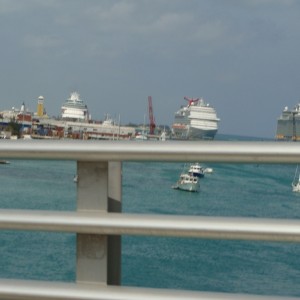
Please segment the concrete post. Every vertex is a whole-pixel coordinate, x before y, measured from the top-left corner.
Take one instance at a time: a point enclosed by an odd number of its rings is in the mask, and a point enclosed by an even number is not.
[[[77,186],[77,210],[92,211],[117,212],[121,212],[122,178],[122,166],[121,162],[93,162],[77,161],[77,173],[78,177]],[[102,284],[121,285],[121,236],[108,236],[93,234],[77,234],[77,263],[76,278],[77,282],[99,283]]]

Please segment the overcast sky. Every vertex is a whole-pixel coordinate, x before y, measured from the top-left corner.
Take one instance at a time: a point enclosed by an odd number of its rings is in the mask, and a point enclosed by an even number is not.
[[[275,137],[277,119],[285,106],[294,107],[300,100],[300,1],[294,0],[46,0],[0,0],[0,110],[9,109],[13,106],[20,107],[23,101],[30,110],[36,111],[37,96],[44,95],[47,113],[52,116],[60,116],[60,107],[73,91],[78,91],[89,109],[93,119],[102,120],[107,113],[115,117],[121,116],[121,123],[142,123],[147,112],[147,97],[152,96],[154,114],[157,124],[172,124],[175,112],[186,102],[183,97],[202,97],[216,108],[220,120],[219,133],[266,137]]]

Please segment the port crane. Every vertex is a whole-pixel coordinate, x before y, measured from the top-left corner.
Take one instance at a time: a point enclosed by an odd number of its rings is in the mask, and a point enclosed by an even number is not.
[[[151,96],[148,96],[148,105],[149,121],[149,134],[154,134],[154,131],[156,126],[154,117],[153,113],[152,98]]]

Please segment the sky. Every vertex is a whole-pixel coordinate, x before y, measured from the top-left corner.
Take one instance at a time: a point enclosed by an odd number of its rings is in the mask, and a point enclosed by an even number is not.
[[[138,123],[148,122],[148,96],[152,97],[154,118],[157,124],[172,125],[174,114],[185,102],[184,97],[202,97],[215,108],[220,119],[219,133],[274,138],[276,131],[277,119],[285,106],[293,108],[300,100],[300,1],[296,0],[46,0],[0,0],[0,110],[20,107],[23,102],[32,111],[36,111],[37,98],[44,95],[46,112],[51,116],[60,116],[61,107],[72,91],[77,91],[89,109],[93,119],[103,120],[106,114],[121,120],[121,124]]]

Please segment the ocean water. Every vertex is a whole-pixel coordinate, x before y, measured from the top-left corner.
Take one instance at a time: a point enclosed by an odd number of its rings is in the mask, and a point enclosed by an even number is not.
[[[169,288],[238,293],[300,296],[300,244],[287,243],[208,240],[204,239],[124,236],[122,240],[122,284],[132,286]],[[300,219],[300,194],[290,191],[296,165],[215,164],[203,164],[214,169],[213,174],[208,174],[201,180],[199,193],[190,193],[172,189],[185,163],[139,162],[124,162],[123,167],[123,211],[137,213],[194,215],[203,216],[232,216]],[[76,171],[76,163],[72,161],[39,161],[11,160],[10,165],[0,165],[0,208],[68,210],[76,210],[76,187],[72,179]],[[38,232],[0,231],[0,278],[9,278],[70,281],[75,281],[75,234]]]

